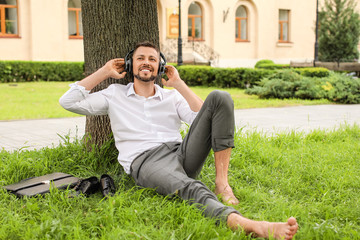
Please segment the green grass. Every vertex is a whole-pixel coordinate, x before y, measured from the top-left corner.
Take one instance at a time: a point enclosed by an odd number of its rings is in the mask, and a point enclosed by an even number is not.
[[[54,118],[73,117],[78,115],[67,111],[62,108],[59,103],[59,99],[69,88],[69,82],[30,82],[28,83],[16,83],[12,84],[4,83],[0,83],[0,120],[9,120],[32,119]]]
[[[47,118],[58,118],[79,116],[79,115],[71,113],[65,110],[59,105],[58,100],[69,88],[70,82],[30,82],[28,83],[17,83],[13,84],[5,83],[0,83],[0,120],[40,119]],[[238,89],[221,89],[229,92],[234,99],[235,109],[269,107],[278,107],[302,105],[327,104],[332,104],[327,100],[312,100],[288,99],[284,100],[274,99],[267,100],[261,99],[254,95],[248,95],[244,93],[244,90]],[[209,93],[218,88],[196,87],[191,88],[204,100]]]
[[[96,151],[87,152],[80,142],[70,143],[66,137],[65,143],[53,149],[45,148],[41,150],[16,152],[11,153],[4,151],[0,151],[0,185],[12,184],[26,178],[58,171],[70,173],[78,177],[99,176],[105,172],[113,176],[118,190],[116,195],[106,200],[98,193],[86,198],[82,197],[68,198],[69,191],[55,190],[41,197],[20,199],[0,189],[0,239],[192,239],[251,239],[240,232],[232,232],[223,224],[216,226],[213,219],[204,218],[199,211],[179,199],[170,199],[156,194],[153,190],[137,188],[131,178],[124,174],[116,160],[117,154],[109,144]],[[300,227],[295,239],[360,239],[360,166],[359,162],[360,150],[360,126],[343,125],[340,129],[331,131],[316,130],[308,134],[292,132],[267,135],[257,132],[237,132],[235,140],[236,147],[233,152],[230,164],[229,179],[235,193],[241,202],[236,208],[245,216],[257,220],[284,221],[290,216],[296,217]],[[210,154],[199,178],[213,190],[215,173],[212,153]]]
[[[273,107],[283,107],[292,106],[307,105],[330,104],[334,104],[326,99],[314,100],[290,99],[261,99],[255,95],[249,95],[244,93],[245,90],[232,88],[231,89],[225,88],[220,90],[226,91],[230,93],[233,99],[234,103],[234,108],[237,109],[260,108]],[[210,87],[190,87],[194,92],[204,100],[210,92],[220,88]]]

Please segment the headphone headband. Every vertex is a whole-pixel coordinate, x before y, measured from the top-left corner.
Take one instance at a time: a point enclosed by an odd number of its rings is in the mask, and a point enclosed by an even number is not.
[[[133,49],[127,53],[125,57],[125,71],[131,74],[133,74],[133,64],[132,66],[133,60],[133,54],[135,50]],[[165,65],[167,64],[166,59],[162,52],[160,52],[160,59],[158,71],[158,76],[160,76],[165,73]]]

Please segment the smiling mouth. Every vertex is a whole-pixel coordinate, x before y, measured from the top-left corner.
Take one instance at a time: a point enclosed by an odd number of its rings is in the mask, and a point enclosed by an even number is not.
[[[139,72],[148,73],[153,72],[153,68],[150,66],[143,66],[139,68]]]

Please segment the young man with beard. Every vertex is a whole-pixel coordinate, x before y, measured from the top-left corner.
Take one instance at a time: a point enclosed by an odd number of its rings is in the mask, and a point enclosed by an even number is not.
[[[253,233],[260,237],[266,237],[272,236],[278,239],[292,239],[298,228],[295,218],[289,218],[287,222],[279,223],[260,221],[255,221],[245,218],[233,207],[222,204],[212,192],[201,182],[195,179],[200,171],[211,148],[214,150],[216,174],[215,181],[215,193],[226,203],[236,205],[238,201],[229,185],[227,176],[231,151],[233,147],[234,129],[234,112],[232,99],[228,93],[220,91],[213,91],[204,102],[190,89],[180,77],[176,68],[165,64],[158,48],[147,41],[136,45],[127,63],[121,58],[108,61],[104,66],[91,75],[80,81],[71,85],[71,89],[61,97],[60,104],[66,109],[73,112],[86,115],[109,115],[116,146],[119,151],[118,159],[127,174],[131,174],[138,186],[153,188],[159,193],[165,195],[171,195],[175,194],[200,208],[206,216],[215,218],[226,222],[231,229],[242,229],[248,233]],[[129,72],[133,77],[133,82],[127,85],[113,84],[101,91],[89,94],[90,90],[107,78],[121,79],[128,73],[124,71],[127,66]],[[153,82],[160,76],[164,67],[169,81],[161,80],[165,86],[175,88],[172,90],[163,89]],[[179,132],[181,121],[191,124],[188,134],[183,141]]]

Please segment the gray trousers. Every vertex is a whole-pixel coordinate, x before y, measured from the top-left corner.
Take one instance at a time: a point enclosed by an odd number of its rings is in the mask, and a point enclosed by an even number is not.
[[[211,148],[215,151],[220,151],[225,149],[234,147],[234,108],[231,96],[226,92],[216,90],[209,94],[197,116],[191,126],[183,142],[168,142],[147,151],[138,156],[133,162],[131,166],[131,174],[137,185],[148,188],[154,188],[159,193],[165,195],[175,194],[202,210],[205,216],[215,218],[218,220],[226,221],[229,214],[233,212],[239,213],[233,208],[226,206],[219,201],[214,193],[210,190],[202,182],[195,179],[198,174],[201,170]]]

